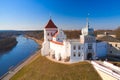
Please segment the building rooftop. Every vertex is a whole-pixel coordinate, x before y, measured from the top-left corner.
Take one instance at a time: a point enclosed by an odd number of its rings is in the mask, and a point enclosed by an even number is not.
[[[102,36],[104,37],[100,37],[96,40],[102,41],[113,42],[120,42],[120,40],[117,39],[111,36]]]
[[[46,28],[57,28],[53,21],[50,19],[45,27]]]

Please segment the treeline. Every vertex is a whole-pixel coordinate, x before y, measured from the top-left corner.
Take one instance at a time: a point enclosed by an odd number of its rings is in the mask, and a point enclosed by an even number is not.
[[[68,39],[79,39],[81,34],[81,30],[64,30],[64,32],[66,35]],[[44,39],[44,34],[43,30],[39,31],[25,31],[24,34],[28,36],[33,37],[37,39],[42,40]],[[108,32],[112,34],[115,34],[115,31],[113,30],[98,30],[94,31],[95,36],[97,36],[97,34],[105,34],[103,33]]]
[[[43,39],[43,30],[37,30],[35,31],[0,31],[0,39],[8,38],[15,37],[21,35],[25,35],[36,38],[37,39]]]
[[[43,40],[44,36],[44,34],[43,30],[39,30],[41,31],[26,31],[25,30],[24,35],[31,37],[33,37],[40,40]]]
[[[26,31],[25,30],[24,35],[31,37],[33,37],[37,39],[42,40],[44,39],[44,31],[42,30],[40,31]],[[66,35],[68,39],[79,39],[81,32],[81,30],[65,30],[64,32]]]
[[[68,39],[79,39],[80,38],[81,30],[65,30],[64,32],[66,35]]]
[[[81,35],[81,30],[65,30],[64,32],[66,35],[68,39],[79,39],[80,33]],[[27,31],[26,30],[25,35],[36,38],[36,39],[43,40],[44,38],[44,33],[41,29],[41,31]]]
[[[15,37],[11,37],[13,38],[8,38],[0,39],[0,53],[2,51],[6,51],[12,49],[17,43],[17,41]]]
[[[1,32],[0,30],[0,39],[11,37],[14,37],[20,35],[25,33],[22,31],[11,31],[7,30],[9,31],[5,30],[7,31],[2,30]]]
[[[118,28],[114,30],[114,32],[116,36],[116,38],[120,40],[120,27],[118,27]]]
[[[3,38],[7,37],[11,37],[20,35],[24,35],[36,38],[36,39],[43,40],[44,38],[44,31],[42,30],[38,30],[34,31],[0,31],[0,39]],[[79,39],[81,34],[81,30],[64,30],[64,32],[66,35],[68,39]],[[120,40],[120,27],[116,28],[118,29],[112,30],[95,30],[94,32],[96,37],[98,33],[99,34],[104,34],[106,32],[110,32],[108,33],[116,35],[119,40]]]

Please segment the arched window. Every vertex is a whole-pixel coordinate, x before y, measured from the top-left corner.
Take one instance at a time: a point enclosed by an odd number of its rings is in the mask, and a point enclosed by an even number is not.
[[[73,54],[74,58],[76,55],[75,51]]]
[[[73,46],[73,49],[76,50],[76,46]]]
[[[92,49],[92,44],[88,44],[88,49]]]
[[[89,42],[89,37],[88,40]]]
[[[51,32],[51,36],[54,36],[52,34]]]
[[[112,51],[109,52],[112,53]]]
[[[62,32],[59,33],[62,35]]]
[[[78,52],[78,57],[80,57],[80,52]]]
[[[117,44],[115,44],[115,47],[117,47]]]
[[[80,44],[78,47],[78,50],[80,50]]]
[[[112,47],[112,44],[110,44],[110,47]]]

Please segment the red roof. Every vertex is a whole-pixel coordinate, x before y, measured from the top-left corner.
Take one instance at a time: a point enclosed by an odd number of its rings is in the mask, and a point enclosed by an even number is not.
[[[53,41],[49,41],[51,42],[59,45],[63,45],[63,43],[61,42]]]
[[[45,28],[58,28],[56,26],[51,19],[50,19],[48,23]]]

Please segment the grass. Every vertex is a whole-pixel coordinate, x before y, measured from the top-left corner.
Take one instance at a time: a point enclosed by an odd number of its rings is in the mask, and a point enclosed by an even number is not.
[[[119,67],[120,67],[120,62],[110,62]]]
[[[38,58],[29,64],[23,67],[17,74],[13,76],[10,80],[102,80],[100,76],[97,73],[92,66],[92,65],[87,62],[82,62],[71,64],[63,64],[57,63],[50,61],[44,57],[40,55]]]

